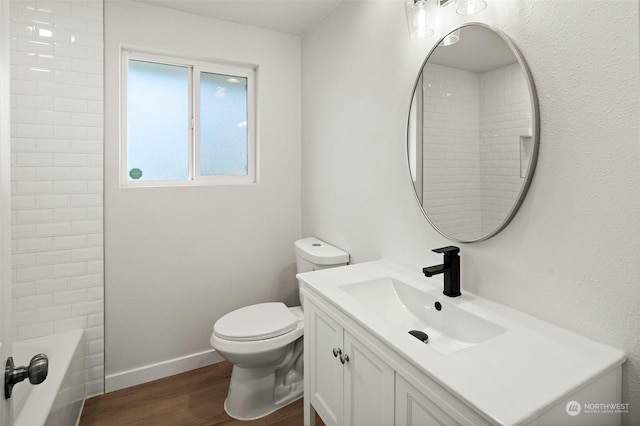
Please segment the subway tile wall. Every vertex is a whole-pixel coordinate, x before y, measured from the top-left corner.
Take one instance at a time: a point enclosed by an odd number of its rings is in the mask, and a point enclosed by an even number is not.
[[[423,104],[423,138],[425,142],[423,148],[423,196],[425,211],[442,232],[464,239],[472,240],[480,237],[482,230],[482,207],[480,173],[480,142],[478,137],[480,129],[480,79],[478,74],[434,64],[427,64],[424,69],[423,80],[424,99]]]
[[[477,73],[431,64],[425,65],[423,82],[424,96],[423,138],[426,142],[423,147],[423,195],[425,211],[442,232],[471,240],[485,235],[501,224],[511,209],[524,181],[520,176],[521,136],[531,136],[531,110],[526,81],[518,62],[483,73]]]
[[[11,0],[11,109],[12,189],[13,311],[14,339],[19,340],[54,334],[80,328],[85,330],[84,346],[85,362],[85,392],[88,396],[104,392],[103,272],[103,0]]]
[[[480,78],[481,101],[480,116],[480,136],[481,144],[480,157],[481,167],[482,219],[483,233],[489,232],[499,226],[508,214],[518,196],[524,180],[520,176],[521,136],[531,136],[532,132],[531,108],[527,83],[519,64],[514,63],[482,74]]]

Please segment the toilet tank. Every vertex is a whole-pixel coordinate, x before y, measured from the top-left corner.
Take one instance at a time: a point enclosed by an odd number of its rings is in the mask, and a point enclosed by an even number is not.
[[[349,261],[349,254],[314,237],[301,239],[296,241],[294,245],[298,273],[307,272],[346,265]],[[300,292],[300,303],[304,309],[304,299]],[[300,282],[298,282],[298,288],[300,288]]]
[[[312,271],[346,265],[349,261],[349,254],[314,237],[301,239],[296,241],[294,245],[295,249],[297,269],[297,273]]]

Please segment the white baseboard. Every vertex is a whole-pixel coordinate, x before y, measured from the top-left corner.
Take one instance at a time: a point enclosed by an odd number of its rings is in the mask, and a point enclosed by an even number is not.
[[[141,367],[105,376],[105,393],[111,392],[159,379],[217,363],[225,359],[213,349]]]

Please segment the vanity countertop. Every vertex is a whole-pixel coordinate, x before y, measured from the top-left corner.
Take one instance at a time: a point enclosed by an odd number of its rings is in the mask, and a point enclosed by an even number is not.
[[[502,327],[506,330],[486,340],[450,353],[443,353],[404,332],[364,305],[344,290],[344,286],[392,277],[420,290],[436,294],[443,288],[433,285],[441,281],[426,278],[418,271],[414,271],[385,259],[306,273],[297,274],[304,289],[323,298],[391,348],[407,361],[468,405],[500,424],[520,424],[531,420],[560,400],[625,362],[626,356],[624,352],[523,313],[464,291],[460,297],[452,298],[442,295],[439,300]]]

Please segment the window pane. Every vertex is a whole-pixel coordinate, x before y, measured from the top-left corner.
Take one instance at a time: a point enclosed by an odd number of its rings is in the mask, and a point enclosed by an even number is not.
[[[189,176],[189,83],[188,68],[184,67],[134,60],[129,60],[127,82],[127,130],[128,180],[150,181],[163,180],[187,180]]]
[[[247,78],[209,73],[200,73],[200,174],[204,176],[221,175],[248,175],[248,133],[247,124],[248,120],[247,103]]]

